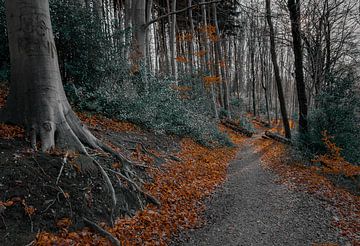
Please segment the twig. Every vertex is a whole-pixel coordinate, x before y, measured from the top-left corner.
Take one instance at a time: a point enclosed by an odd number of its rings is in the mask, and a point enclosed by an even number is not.
[[[37,165],[44,175],[48,177],[49,179],[50,177],[44,170],[40,165],[37,160],[33,157],[32,158],[32,159]]]
[[[69,204],[70,211],[71,215],[70,213],[71,219],[73,216],[72,211],[72,207],[70,202],[68,201],[68,197],[60,186],[58,186],[56,187],[60,190],[68,204]]]
[[[35,244],[35,240],[34,240],[29,243],[24,246],[31,246]]]
[[[115,246],[120,246],[122,245],[119,240],[112,235],[112,234],[105,230],[95,223],[84,217],[83,218],[84,222],[89,226],[95,230],[99,232],[99,234],[105,237],[111,241]]]
[[[46,209],[41,212],[41,213],[45,213],[51,206],[55,204],[56,200],[57,199],[53,199],[51,203],[45,208]]]
[[[67,161],[68,153],[67,151],[63,159],[61,168],[58,176],[56,181],[56,185],[58,185],[60,178],[64,168],[65,164],[67,164]]]

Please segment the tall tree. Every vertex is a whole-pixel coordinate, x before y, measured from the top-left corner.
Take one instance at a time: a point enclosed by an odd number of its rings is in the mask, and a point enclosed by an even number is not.
[[[291,132],[289,124],[286,106],[283,89],[282,82],[282,80],[280,76],[280,72],[278,64],[277,57],[275,39],[275,33],[272,20],[271,7],[271,0],[266,0],[266,18],[269,26],[270,38],[270,49],[273,66],[278,93],[282,118],[285,131],[285,136],[290,139],[291,137]]]
[[[86,153],[83,143],[93,147],[98,147],[98,141],[81,123],[71,108],[65,95],[59,69],[57,51],[55,46],[54,39],[50,17],[48,0],[23,0],[19,1],[7,0],[6,5],[7,26],[9,39],[11,67],[11,81],[9,98],[6,107],[1,113],[1,120],[11,122],[22,125],[26,128],[30,138],[32,146],[36,148],[37,137],[40,137],[42,151],[50,150],[56,146],[75,150]]]
[[[291,29],[293,40],[293,49],[295,61],[295,76],[297,88],[297,93],[299,105],[299,130],[303,133],[307,132],[308,128],[308,123],[307,119],[308,109],[306,93],[306,88],[304,79],[303,62],[303,55],[301,35],[301,7],[300,0],[288,0],[288,8],[290,13]]]

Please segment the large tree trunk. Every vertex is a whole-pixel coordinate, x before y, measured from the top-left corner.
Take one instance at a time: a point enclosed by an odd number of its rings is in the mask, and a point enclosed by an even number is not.
[[[36,140],[39,135],[43,151],[47,151],[57,146],[86,153],[83,143],[97,148],[97,140],[87,129],[83,127],[69,104],[64,91],[60,74],[58,62],[58,58],[54,40],[50,18],[49,5],[47,0],[25,0],[19,1],[7,0],[6,5],[7,23],[10,49],[11,67],[11,82],[9,98],[3,115],[6,121],[11,122],[25,126],[30,138],[33,147],[36,148]]]
[[[295,77],[296,81],[298,98],[299,106],[299,131],[305,133],[308,129],[307,117],[308,109],[304,77],[303,64],[303,56],[301,36],[300,7],[300,0],[288,0],[288,8],[290,13],[291,27],[293,39],[293,48],[295,60]]]
[[[278,94],[279,99],[282,118],[285,131],[285,137],[289,139],[291,139],[291,133],[287,112],[285,99],[283,89],[281,76],[280,78],[280,70],[278,65],[277,58],[275,39],[275,33],[272,21],[271,13],[270,0],[266,0],[266,16],[269,27],[270,35],[270,47],[271,57],[273,65],[276,83],[277,84]]]

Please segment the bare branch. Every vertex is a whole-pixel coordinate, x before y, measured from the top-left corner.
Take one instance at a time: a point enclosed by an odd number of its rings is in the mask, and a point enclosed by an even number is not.
[[[198,7],[202,5],[207,5],[221,2],[221,0],[215,0],[213,1],[205,2],[196,4],[191,6],[189,6],[180,10],[179,10],[160,16],[157,18],[150,21],[146,24],[145,23],[145,28],[147,28],[151,25],[160,20],[169,17],[171,15],[173,15],[188,11],[190,9],[192,9]]]

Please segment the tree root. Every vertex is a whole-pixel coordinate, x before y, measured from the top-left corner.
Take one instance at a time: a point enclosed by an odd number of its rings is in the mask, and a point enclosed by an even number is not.
[[[97,165],[100,170],[102,174],[104,179],[105,179],[107,185],[111,196],[112,204],[110,217],[111,221],[112,226],[113,224],[113,217],[117,202],[117,200],[115,190],[108,175],[105,171],[103,167],[101,166],[99,162],[98,162],[94,159],[93,158],[93,162]]]
[[[105,237],[110,240],[112,244],[116,246],[120,246],[122,245],[119,240],[110,233],[102,228],[98,225],[95,223],[84,217],[83,218],[84,222],[90,227],[96,231],[101,235]]]
[[[26,127],[27,132],[32,147],[36,150],[38,137],[41,143],[41,151],[44,152],[50,151],[56,147],[70,151],[76,151],[91,159],[88,162],[97,167],[100,171],[108,189],[107,189],[111,198],[111,223],[113,224],[115,209],[116,209],[117,201],[115,190],[109,176],[102,166],[97,160],[90,156],[85,146],[95,149],[101,150],[110,154],[122,163],[122,168],[125,175],[121,174],[121,177],[131,184],[134,188],[150,202],[160,206],[158,201],[150,195],[143,191],[130,177],[136,175],[129,167],[133,165],[136,166],[136,164],[121,154],[117,152],[97,138],[84,126],[76,115],[66,103],[58,105],[58,106],[53,114],[41,116],[33,122],[22,122]],[[56,184],[58,184],[61,177],[67,156],[65,156],[63,162],[60,172],[56,180]],[[16,119],[16,115],[14,115],[13,119]]]
[[[148,193],[144,191],[133,181],[121,173],[107,168],[105,169],[119,176],[124,179],[128,182],[139,192],[150,202],[157,206],[161,206],[161,203],[154,197]]]

